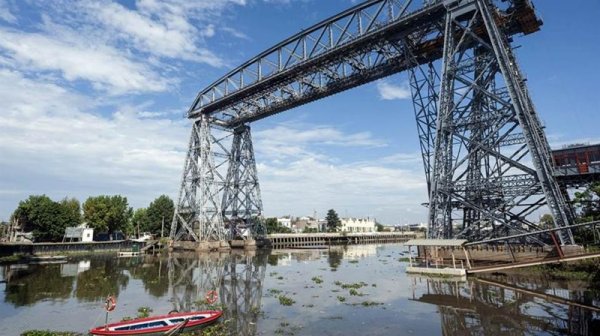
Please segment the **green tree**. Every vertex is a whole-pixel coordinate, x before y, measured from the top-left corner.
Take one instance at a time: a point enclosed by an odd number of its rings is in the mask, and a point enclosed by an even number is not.
[[[0,239],[8,236],[8,222],[2,221],[0,223]]]
[[[132,215],[132,209],[128,205],[127,198],[119,195],[108,196],[106,195],[100,195],[102,196],[90,197],[83,203],[84,219],[88,224],[88,225],[96,230],[96,232],[107,232],[110,234],[116,231],[125,230],[128,223]]]
[[[554,227],[554,220],[551,214],[545,214],[541,216],[540,221],[539,223],[541,228],[546,229],[550,229]]]
[[[33,232],[34,239],[37,241],[57,241],[62,239],[64,235],[66,226],[75,226],[79,224],[79,219],[70,208],[52,200],[47,195],[32,195],[26,200],[20,202],[18,208],[13,212],[12,218],[18,221],[23,228],[25,232]]]
[[[129,225],[126,230],[126,234],[129,235],[138,234],[145,231],[148,228],[149,224],[147,213],[147,208],[139,208],[134,211]]]
[[[590,185],[582,192],[576,192],[573,202],[575,208],[580,222],[584,222],[598,220],[600,219],[600,182],[595,182]]]
[[[277,220],[277,218],[267,218],[265,221],[265,225],[267,232],[267,234],[280,233],[290,233],[292,232],[290,228],[281,225]]]
[[[164,219],[164,232],[169,232],[171,222],[173,218],[174,212],[174,203],[167,195],[162,195],[157,198],[150,204],[146,210],[147,224],[143,231],[147,231],[152,233],[156,235],[160,235],[163,221]]]
[[[338,216],[338,215],[334,209],[331,209],[327,211],[326,219],[328,231],[333,232],[337,231],[340,226],[341,226],[341,222]]]
[[[600,182],[591,183],[583,192],[576,192],[573,200],[573,204],[577,216],[576,221],[581,223],[600,220]],[[573,231],[576,241],[580,243],[592,243],[590,242],[598,243],[598,233],[593,227],[580,227],[573,229]]]
[[[69,218],[69,221],[78,225],[82,222],[82,217],[80,201],[75,198],[71,198],[65,197],[60,202],[61,206],[65,207],[66,214]],[[75,224],[71,226],[76,226]]]
[[[265,220],[265,224],[267,231],[268,234],[276,233],[277,232],[277,228],[279,225],[278,221],[277,223],[277,218],[266,218]]]

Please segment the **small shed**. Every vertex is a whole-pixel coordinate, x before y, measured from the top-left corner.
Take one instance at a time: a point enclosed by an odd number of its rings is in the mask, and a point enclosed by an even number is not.
[[[65,234],[63,238],[63,242],[67,241],[70,242],[93,242],[93,235],[94,229],[88,227],[85,223],[75,227],[69,227],[65,228]]]
[[[467,240],[463,239],[412,239],[405,243],[409,248],[409,267],[407,267],[407,273],[418,273],[446,275],[466,276],[466,268],[470,268],[470,263],[468,253],[464,246]],[[467,265],[464,265],[461,259],[459,266],[457,264],[454,251],[451,252],[451,264],[447,264],[443,258],[438,257],[438,247],[460,247],[465,256]],[[417,247],[419,253],[414,259],[410,251],[412,246]]]

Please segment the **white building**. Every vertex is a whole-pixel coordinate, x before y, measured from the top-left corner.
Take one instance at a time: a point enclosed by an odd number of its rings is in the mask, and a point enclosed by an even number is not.
[[[291,216],[285,216],[283,217],[276,218],[279,225],[292,229],[292,220]]]
[[[298,217],[295,221],[292,221],[292,230],[295,232],[300,233],[298,232],[303,232],[307,229],[315,230],[319,231],[319,222],[316,218],[308,216]]]
[[[349,232],[376,232],[376,225],[374,219],[366,218],[367,219],[361,218],[341,218],[341,226],[339,230]]]
[[[84,223],[76,227],[69,227],[65,228],[65,234],[63,238],[63,242],[67,241],[70,242],[93,242],[93,234],[94,228],[88,228],[87,224]]]

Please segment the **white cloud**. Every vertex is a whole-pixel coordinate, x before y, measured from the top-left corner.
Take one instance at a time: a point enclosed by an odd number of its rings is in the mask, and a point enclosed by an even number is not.
[[[9,31],[5,29],[0,29],[0,47],[14,60],[15,66],[31,69],[56,71],[60,72],[65,79],[70,81],[81,80],[90,81],[96,88],[121,93],[132,91],[162,91],[166,90],[168,82],[142,63],[132,61],[113,48],[97,45],[91,42],[79,41],[75,43],[68,41],[60,41],[38,33],[25,33]]]
[[[373,138],[369,133],[346,133],[337,128],[319,125],[298,125],[293,127],[284,123],[270,128],[258,131],[253,134],[264,205],[266,216],[283,215],[287,214],[300,215],[311,214],[316,209],[322,216],[327,209],[335,208],[343,215],[376,217],[387,223],[396,223],[402,219],[417,221],[425,215],[425,209],[417,206],[427,200],[425,182],[419,153],[406,154],[400,153],[368,160],[361,159],[362,150],[385,149],[385,141]],[[338,163],[340,157],[345,153],[352,153],[351,158]]]
[[[3,20],[10,23],[15,23],[17,20],[16,16],[12,13],[7,2],[0,0],[0,20]]]
[[[221,30],[230,34],[234,37],[245,40],[251,40],[251,38],[242,32],[230,27],[222,27]]]
[[[36,76],[60,76],[69,82],[88,81],[94,89],[113,95],[117,94],[174,91],[180,79],[179,74],[183,73],[182,67],[172,60],[178,60],[218,67],[224,66],[227,62],[208,47],[207,40],[215,36],[223,25],[222,14],[233,7],[246,5],[246,0],[200,0],[196,1],[170,0],[161,1],[149,0],[138,0],[131,8],[113,1],[103,2],[85,0],[78,3],[58,2],[31,3],[32,10],[38,10],[40,21],[33,21],[17,29],[0,28],[0,66],[16,69],[27,69],[28,75],[37,71]],[[0,20],[16,23],[16,18],[11,12],[6,2],[0,2]]]
[[[46,194],[57,199],[69,195],[83,200],[88,196],[98,194],[124,194],[134,207],[146,206],[156,196],[166,193],[173,197],[177,196],[190,128],[188,121],[183,120],[175,122],[161,116],[166,112],[149,110],[145,104],[137,106],[125,105],[104,116],[93,111],[98,108],[107,109],[89,98],[74,94],[55,84],[29,79],[20,72],[0,69],[0,97],[6,112],[0,115],[0,169],[4,173],[0,183],[0,218],[7,218],[20,200],[31,194]],[[399,216],[418,217],[421,213],[410,214],[409,209],[425,199],[424,186],[420,165],[406,166],[394,159],[362,160],[358,154],[349,163],[335,164],[340,154],[339,150],[355,152],[359,149],[382,148],[385,142],[366,133],[346,133],[332,126],[304,125],[299,129],[284,125],[278,125],[272,128],[256,131],[254,141],[266,214],[311,214],[314,209],[320,212],[333,208],[353,216],[374,216],[386,222],[396,222]],[[325,144],[326,149],[320,154],[315,147]],[[30,92],[37,92],[33,100]]]
[[[385,167],[377,160],[370,162],[357,162],[345,164],[334,164],[320,159],[308,158],[292,160],[282,165],[274,165],[264,162],[259,165],[258,169],[266,215],[270,216],[287,214],[300,215],[310,214],[315,210],[323,214],[327,209],[334,208],[343,215],[362,217],[370,216],[378,218],[386,223],[395,224],[402,218],[417,220],[426,214],[424,209],[419,209],[414,213],[409,213],[409,208],[414,208],[426,200],[426,186],[420,168],[416,172],[411,168]]]
[[[373,138],[369,132],[362,132],[350,134],[346,134],[339,130],[331,126],[298,124],[293,127],[289,125],[281,124],[268,129],[258,131],[253,134],[256,140],[262,144],[257,149],[260,154],[267,158],[282,159],[292,157],[311,157],[315,158],[321,156],[314,152],[306,150],[309,145],[322,145],[348,147],[382,147],[387,146],[383,140]]]
[[[199,46],[199,37],[208,38],[214,36],[215,28],[213,24],[205,24],[202,29],[197,29],[190,21],[186,15],[190,15],[189,11],[200,10],[221,10],[228,2],[223,2],[218,6],[203,6],[191,7],[179,2],[167,2],[160,4],[147,1],[138,2],[139,11],[129,9],[117,3],[84,2],[81,8],[86,11],[89,17],[97,21],[116,37],[120,37],[122,43],[133,43],[137,49],[162,57],[176,58],[203,63],[217,67],[223,66],[224,62],[210,51]]]
[[[94,113],[94,102],[87,98],[73,94],[54,84],[34,81],[15,71],[0,70],[0,98],[3,102],[4,112],[0,116],[0,167],[3,177],[0,181],[0,217],[7,218],[20,199],[26,198],[29,194],[48,194],[52,197],[76,196],[81,199],[99,193],[122,194],[129,197],[133,206],[145,206],[155,197],[163,193],[176,195],[186,148],[189,125],[185,120],[176,122],[166,119],[148,119],[138,117],[139,108],[131,106],[120,107],[107,117]]]
[[[208,48],[207,41],[222,32],[243,39],[249,39],[246,35],[226,25],[220,18],[229,8],[246,5],[246,0],[201,0],[192,2],[181,0],[139,0],[132,7],[110,2],[80,2],[75,4],[56,2],[31,5],[41,7],[41,20],[19,30],[0,28],[0,99],[3,103],[3,111],[0,115],[0,219],[6,219],[19,201],[31,194],[46,194],[57,199],[68,195],[81,199],[98,194],[124,194],[134,207],[146,206],[155,197],[165,192],[174,198],[178,192],[190,128],[188,120],[170,120],[182,111],[175,111],[159,96],[149,98],[150,102],[140,103],[142,96],[132,98],[124,93],[172,92],[171,85],[177,83],[177,74],[193,62],[214,66],[222,66],[225,62]],[[420,164],[410,164],[411,156],[390,155],[386,140],[367,132],[351,132],[329,125],[287,123],[253,132],[266,214],[310,214],[313,210],[324,211],[332,207],[354,216],[374,216],[389,222],[409,213],[425,195]],[[80,81],[89,82],[96,91],[90,92]],[[361,159],[361,153],[368,153],[372,160]],[[166,108],[154,109],[154,100]]]
[[[405,83],[399,86],[394,85],[387,82],[383,80],[377,81],[377,88],[380,98],[385,100],[407,99],[411,98],[411,91],[407,83]]]

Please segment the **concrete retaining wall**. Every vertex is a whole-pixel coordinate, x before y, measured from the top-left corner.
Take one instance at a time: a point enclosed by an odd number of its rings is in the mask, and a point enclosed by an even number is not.
[[[120,241],[92,242],[58,243],[38,243],[16,244],[12,243],[0,244],[0,255],[23,254],[50,254],[67,253],[104,252],[124,250],[131,250],[134,244],[142,248],[146,243],[135,242],[126,240],[122,240]]]
[[[302,234],[272,234],[267,237],[270,242],[271,247],[276,248],[311,247],[329,246],[334,245],[383,243],[405,242],[416,237],[415,233],[387,232],[379,232],[377,233],[324,233]]]

